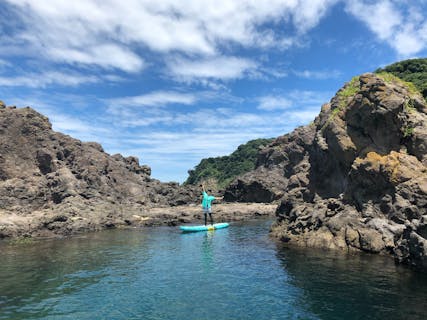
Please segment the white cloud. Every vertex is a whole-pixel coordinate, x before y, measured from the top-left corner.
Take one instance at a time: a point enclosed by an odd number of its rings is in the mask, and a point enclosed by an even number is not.
[[[49,71],[42,73],[30,73],[25,75],[17,76],[10,77],[0,76],[0,85],[14,87],[18,86],[34,88],[41,88],[46,87],[50,85],[73,86],[77,86],[83,84],[94,83],[102,81],[99,77],[88,75],[82,75],[71,73],[66,73],[54,71]]]
[[[87,65],[97,65],[108,69],[115,68],[128,72],[138,72],[142,70],[144,66],[144,61],[129,49],[113,44],[96,44],[94,45],[89,45],[83,50],[80,48],[56,47],[48,49],[46,53],[54,60],[60,62],[72,63]]]
[[[295,27],[299,30],[300,33],[304,33],[316,26],[319,22],[321,18],[323,18],[329,9],[340,0],[308,0],[306,1],[299,1],[297,6],[293,12],[293,19]]]
[[[203,158],[227,155],[234,151],[239,145],[253,139],[263,137],[267,138],[274,137],[287,133],[297,126],[307,124],[317,116],[320,110],[320,105],[276,112],[254,113],[233,111],[232,109],[226,110],[203,110],[181,115],[183,122],[181,123],[187,130],[179,130],[176,117],[165,114],[168,123],[175,125],[158,130],[151,129],[142,131],[131,136],[122,136],[117,140],[117,144],[109,146],[112,152],[123,152],[129,155],[136,155],[153,168],[153,176],[165,181],[170,180],[184,181],[187,176],[186,170],[191,169]],[[173,172],[168,172],[170,168],[174,168]]]
[[[321,107],[319,106],[310,106],[297,111],[296,110],[289,112],[286,113],[284,118],[288,124],[292,124],[292,126],[297,127],[295,126],[305,125],[314,120],[317,115],[319,114]]]
[[[322,106],[325,102],[329,101],[334,94],[334,92],[326,91],[319,91],[299,90],[293,90],[287,94],[287,97],[295,102],[295,105],[302,106]]]
[[[427,47],[426,42],[427,38],[426,34],[427,24],[426,18],[420,10],[416,8],[418,1],[415,1],[405,7],[400,6],[399,2],[388,0],[383,0],[372,3],[365,0],[351,0],[346,3],[346,10],[360,20],[365,23],[370,30],[381,40],[386,42],[403,57],[409,57],[419,52]]]
[[[20,54],[24,57],[30,51],[34,51],[33,58],[43,57],[62,63],[98,66],[104,68],[113,68],[129,72],[139,72],[147,65],[142,55],[145,49],[165,54],[177,52],[204,57],[223,55],[222,50],[230,44],[246,47],[273,48],[285,49],[295,45],[298,41],[296,36],[285,30],[285,25],[294,23],[300,34],[314,27],[326,13],[328,8],[337,1],[331,0],[272,0],[267,2],[247,0],[189,0],[185,1],[165,0],[152,1],[148,0],[128,0],[124,3],[119,0],[56,1],[44,0],[6,0],[10,8],[9,12],[16,14],[14,18],[22,24],[19,28],[13,28],[5,51],[22,47]],[[219,76],[201,68],[197,69],[206,75]],[[235,77],[232,75],[225,73],[225,77]],[[277,25],[281,31],[277,33]]]
[[[127,107],[138,107],[143,106],[160,107],[165,106],[171,104],[191,105],[195,103],[197,99],[194,94],[183,93],[171,91],[157,91],[149,93],[143,95],[123,97],[111,99],[106,102],[112,107],[116,106]]]
[[[209,79],[213,79],[228,80],[241,78],[248,74],[256,68],[257,64],[251,60],[243,58],[231,57],[216,57],[199,60],[191,60],[179,58],[168,62],[168,70],[171,75],[178,80],[186,82],[199,81]]]
[[[114,117],[114,121],[121,126],[126,127],[144,127],[158,125],[160,124],[170,128],[174,128],[180,126],[184,126],[188,129],[200,126],[205,130],[212,128],[219,130],[223,128],[228,128],[239,129],[256,125],[264,122],[263,116],[255,113],[234,112],[230,108],[228,113],[223,108],[217,109],[201,109],[191,112],[187,112],[167,110],[155,108],[156,109],[146,109],[142,110],[138,113],[135,112],[135,109],[131,110],[124,108],[113,108],[109,107],[108,112]],[[270,121],[270,124],[274,123]]]
[[[215,98],[215,94],[203,91],[202,92],[186,93],[170,91],[161,91],[133,97],[123,97],[105,101],[108,105],[107,112],[114,120],[117,125],[128,128],[156,126],[160,125],[172,128],[183,126],[187,128],[196,128],[200,125],[203,130],[222,130],[226,128],[234,130],[245,130],[250,127],[253,132],[257,127],[261,128],[258,133],[273,131],[279,133],[283,128],[283,124],[287,121],[287,125],[299,125],[309,117],[313,120],[315,115],[312,111],[303,113],[307,110],[320,110],[320,106],[329,100],[331,96],[331,92],[299,91],[295,90],[285,93],[278,93],[254,98],[246,101],[233,97],[225,96],[222,101],[224,105],[231,104],[232,106],[256,103],[256,108],[253,112],[249,107],[246,111],[239,111],[233,107],[226,107],[204,108],[200,106],[196,109],[164,108],[171,104],[192,105],[199,101],[203,101],[207,103],[221,101]],[[148,106],[156,108],[134,108],[141,106]],[[300,112],[303,116],[297,116]]]
[[[279,78],[284,78],[288,76],[288,71],[286,71],[280,66],[276,66],[273,68],[266,68],[264,67],[258,68],[258,71],[263,74],[267,75],[267,77]]]
[[[277,93],[259,97],[255,100],[259,103],[257,107],[259,110],[272,111],[285,111],[290,114],[298,114],[298,112],[304,112],[304,110],[311,110],[315,105],[317,109],[322,105],[329,100],[332,95],[332,92],[320,91],[309,91],[294,90],[284,93]]]
[[[269,111],[276,110],[286,109],[290,108],[293,104],[292,101],[284,97],[270,96],[266,96],[259,98],[259,104],[257,108],[260,110],[265,110]]]
[[[402,22],[402,17],[400,13],[389,0],[384,0],[372,4],[369,4],[362,0],[352,0],[347,3],[347,10],[362,21],[367,24],[368,28],[372,31],[382,40],[390,39],[393,35],[397,26],[398,27]]]
[[[244,58],[237,58],[243,65],[224,57],[230,54],[229,49],[237,46],[241,48],[286,49],[301,44],[304,35],[319,24],[321,20],[339,0],[278,0],[264,1],[242,0],[189,0],[185,1],[167,0],[128,0],[124,3],[118,0],[57,1],[43,0],[6,0],[4,4],[13,23],[5,21],[0,23],[8,26],[8,33],[2,49],[3,54],[8,52],[23,56],[81,66],[96,66],[107,69],[116,69],[131,73],[140,71],[150,65],[150,56],[153,52],[162,54],[161,59],[167,62],[170,54],[179,53],[192,58],[191,70],[185,71],[174,63],[166,63],[176,74],[185,77],[197,78],[208,85],[216,85],[206,78],[230,79],[241,76],[249,68],[259,69],[262,65],[248,66]],[[403,4],[392,0],[371,1],[363,0],[350,0],[345,2],[346,10],[364,23],[381,41],[385,41],[400,54],[406,56],[416,54],[426,47],[427,37],[426,33],[427,25],[424,13],[416,8],[420,1]],[[235,69],[226,70],[220,66],[218,73],[206,65],[212,62],[228,59]]]
[[[323,71],[306,70],[300,71],[296,70],[292,72],[297,76],[302,78],[311,79],[322,80],[334,78],[338,78],[341,74],[341,72],[337,70]]]
[[[418,35],[416,31],[410,26],[409,26],[398,32],[394,35],[394,45],[400,54],[406,57],[410,56],[416,53],[421,51],[426,45],[425,41],[427,40],[427,36],[424,32]],[[425,27],[427,31],[427,24],[426,22]]]
[[[49,115],[49,117],[52,124],[53,129],[60,132],[69,134],[73,135],[78,134],[80,139],[87,140],[82,138],[84,136],[93,136],[94,131],[94,127],[89,123],[72,116],[54,112]]]
[[[153,176],[164,181],[168,181],[173,180],[183,182],[187,177],[187,170],[192,169],[203,158],[221,156],[229,154],[235,150],[237,146],[250,140],[261,136],[259,132],[252,132],[248,130],[243,131],[211,132],[205,130],[204,132],[190,131],[185,132],[163,131],[153,131],[126,138],[121,139],[122,144],[111,149],[113,153],[117,152],[121,152],[127,155],[136,155],[145,163],[151,166]]]

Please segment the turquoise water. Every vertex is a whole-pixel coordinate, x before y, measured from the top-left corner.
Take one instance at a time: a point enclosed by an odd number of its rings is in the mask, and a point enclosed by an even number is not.
[[[349,256],[322,251],[285,249],[268,238],[269,221],[256,221],[232,224],[230,228],[207,233],[183,234],[176,228],[163,227],[140,230],[118,230],[95,233],[74,238],[21,245],[0,245],[0,319],[244,319],[427,319],[427,276],[396,265],[389,259],[368,255]]]

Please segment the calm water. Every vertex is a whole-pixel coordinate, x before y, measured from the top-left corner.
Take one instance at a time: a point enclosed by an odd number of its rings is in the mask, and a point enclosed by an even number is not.
[[[182,234],[175,228],[158,228],[130,231],[108,231],[65,240],[47,241],[23,245],[0,245],[0,319],[258,319],[427,319],[427,276],[395,265],[391,260],[369,255],[345,256],[332,253],[282,248],[268,238],[269,221],[232,224],[230,228],[208,233]]]

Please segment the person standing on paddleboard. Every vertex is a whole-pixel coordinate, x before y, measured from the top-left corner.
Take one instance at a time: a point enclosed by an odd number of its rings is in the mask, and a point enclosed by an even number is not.
[[[215,200],[220,200],[224,198],[222,197],[216,197],[208,194],[205,189],[204,185],[203,184],[201,185],[202,191],[202,205],[204,216],[204,222],[206,226],[207,224],[207,215],[209,214],[211,224],[213,225],[214,223],[212,215],[212,201]]]

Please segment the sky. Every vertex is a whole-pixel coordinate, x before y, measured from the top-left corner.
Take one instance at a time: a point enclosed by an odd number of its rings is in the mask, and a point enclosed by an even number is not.
[[[185,181],[188,172],[204,158],[230,154],[241,144],[253,139],[276,137],[290,132],[296,127],[310,123],[319,112],[322,104],[327,103],[343,85],[353,77],[400,60],[427,56],[427,0],[404,1],[382,0],[376,1],[354,0],[75,0],[0,0],[0,99],[8,105],[29,106],[49,117],[54,130],[84,141],[100,142],[107,153],[138,156],[141,164],[148,164],[152,169],[152,177],[164,181]]]

